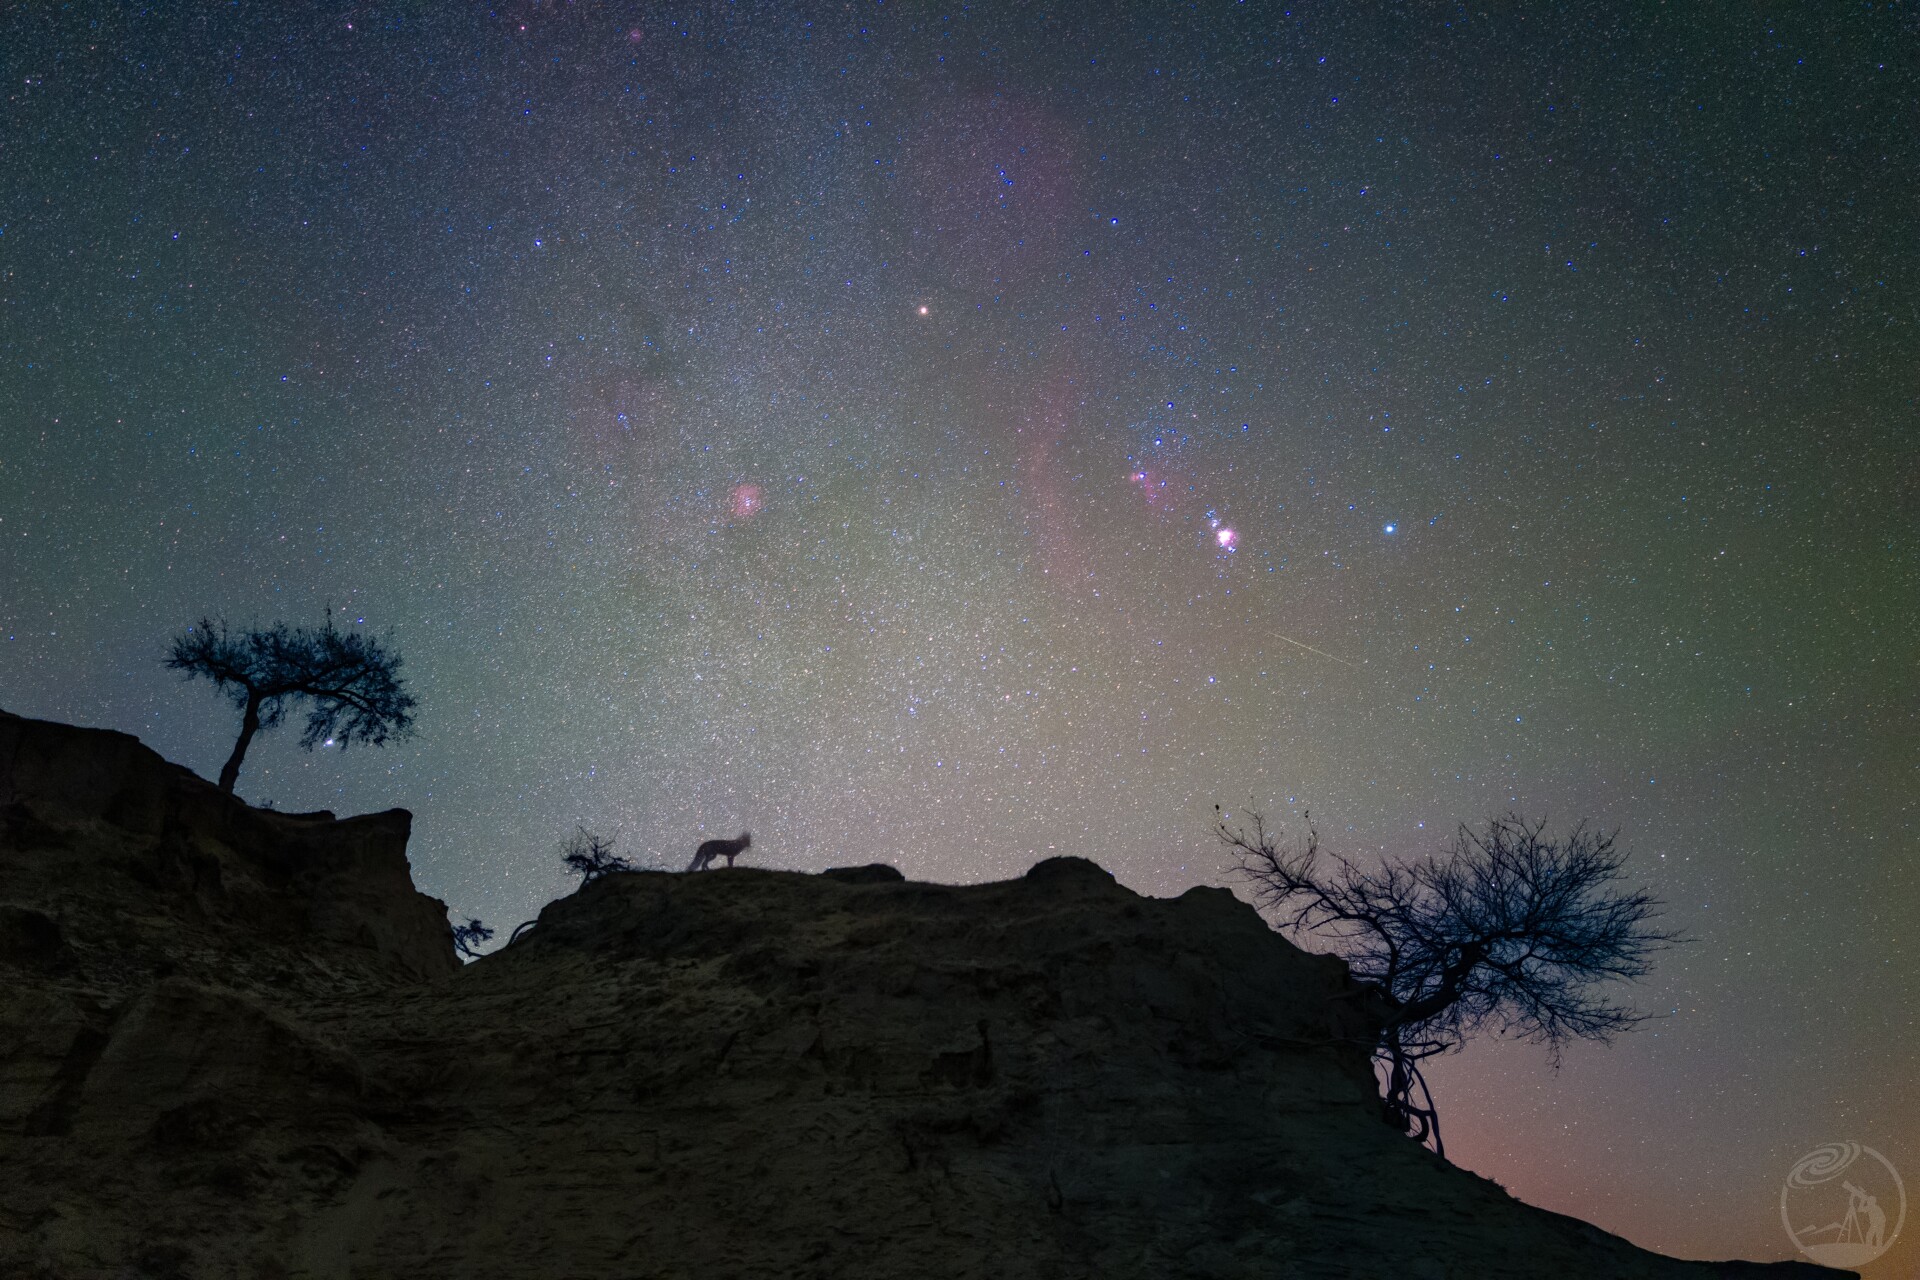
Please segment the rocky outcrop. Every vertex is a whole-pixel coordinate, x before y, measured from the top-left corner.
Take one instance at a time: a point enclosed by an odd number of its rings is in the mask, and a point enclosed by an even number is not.
[[[0,912],[0,954],[33,954],[44,964],[58,962],[65,939],[83,945],[94,962],[88,972],[136,983],[142,974],[188,972],[204,979],[287,985],[315,975],[328,990],[337,978],[373,982],[445,976],[459,969],[443,904],[414,890],[405,851],[412,818],[403,809],[337,821],[331,813],[285,814],[256,809],[159,756],[128,735],[0,714],[0,902],[47,917],[49,923]]]
[[[1018,881],[960,887],[905,882],[889,867],[851,867],[815,876],[760,870],[613,874],[548,907],[517,944],[460,969],[441,906],[411,888],[402,813],[347,820],[255,812],[121,736],[0,717],[0,1137],[0,1275],[59,1277],[1308,1277],[1682,1277],[1840,1274],[1812,1268],[1676,1262],[1510,1198],[1494,1184],[1450,1167],[1383,1124],[1366,1052],[1374,1015],[1341,963],[1294,949],[1224,890],[1147,900],[1082,859],[1050,859]]]

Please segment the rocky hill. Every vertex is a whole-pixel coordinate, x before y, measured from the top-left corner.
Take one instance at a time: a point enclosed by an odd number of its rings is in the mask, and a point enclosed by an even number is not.
[[[255,811],[125,736],[0,715],[0,1277],[530,1277],[1102,1277],[1662,1277],[1844,1275],[1798,1264],[1686,1263],[1650,1254],[1584,1223],[1519,1204],[1494,1184],[1449,1166],[1382,1123],[1367,1057],[1368,1003],[1339,962],[1296,950],[1224,890],[1195,889],[1172,901],[1138,897],[1089,861],[1052,858],[1014,882],[961,886],[908,883],[884,866],[808,875],[757,870],[615,874],[549,906],[519,943],[462,968],[441,905],[411,885],[404,811],[349,819]]]

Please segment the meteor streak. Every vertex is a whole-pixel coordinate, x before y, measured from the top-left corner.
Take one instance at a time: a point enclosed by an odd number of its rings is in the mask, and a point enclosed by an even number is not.
[[[1356,666],[1351,662],[1280,634],[1276,632],[1272,634],[1289,644],[1337,663],[1351,667]]]

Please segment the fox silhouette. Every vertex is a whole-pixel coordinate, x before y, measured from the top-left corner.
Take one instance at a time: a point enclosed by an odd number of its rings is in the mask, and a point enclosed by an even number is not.
[[[751,845],[751,834],[743,831],[736,839],[714,839],[703,842],[698,848],[687,870],[690,872],[709,868],[715,858],[724,857],[729,868],[733,867],[735,858]]]

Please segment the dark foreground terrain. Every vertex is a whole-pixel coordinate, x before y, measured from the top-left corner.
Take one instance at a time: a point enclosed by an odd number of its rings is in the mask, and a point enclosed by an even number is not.
[[[548,907],[518,944],[462,968],[441,905],[412,887],[404,811],[347,819],[255,811],[122,735],[0,715],[0,1277],[597,1277],[1062,1277],[1686,1278],[1845,1275],[1799,1264],[1689,1263],[1650,1254],[1587,1224],[1520,1204],[1492,1183],[1449,1166],[1382,1123],[1367,1058],[1368,1004],[1338,961],[1301,953],[1223,890],[1195,889],[1173,901],[1138,897],[1089,861],[1050,859],[1018,881],[958,887],[903,882],[887,867],[812,875],[752,870],[616,874]]]

